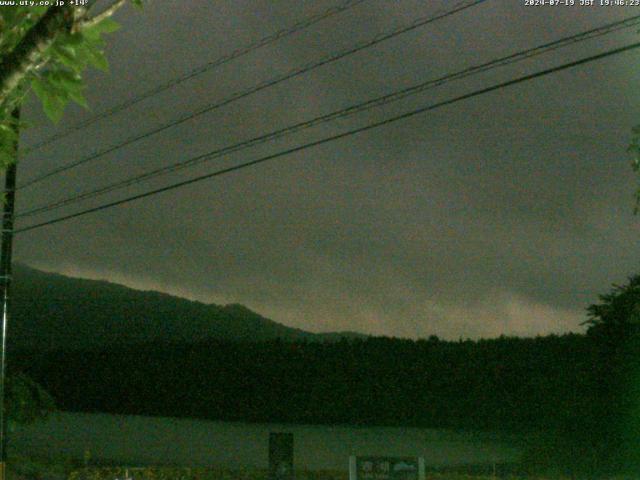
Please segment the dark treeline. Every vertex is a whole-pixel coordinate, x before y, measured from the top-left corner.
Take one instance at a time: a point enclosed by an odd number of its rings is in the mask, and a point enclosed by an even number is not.
[[[591,373],[598,354],[584,336],[568,335],[530,339],[506,338],[473,342],[415,341],[381,338],[323,343],[293,343],[276,341],[264,343],[226,343],[214,341],[188,345],[148,344],[95,351],[55,351],[44,354],[24,351],[13,361],[51,393],[62,410],[208,418],[212,419],[289,422],[407,425],[519,431],[558,426],[569,416],[585,414],[599,389]]]

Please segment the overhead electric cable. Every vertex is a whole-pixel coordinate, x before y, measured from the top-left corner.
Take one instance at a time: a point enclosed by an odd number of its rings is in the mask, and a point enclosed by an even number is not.
[[[264,81],[253,87],[236,93],[224,99],[204,107],[154,129],[132,137],[118,144],[104,149],[81,159],[53,169],[48,172],[27,181],[17,188],[21,189],[31,186],[53,176],[94,160],[140,140],[144,139],[192,119],[273,86],[341,59],[428,24],[449,17],[488,0],[473,0],[458,3],[455,7],[443,13],[419,19],[409,24],[378,35],[372,39],[365,41],[338,53],[325,57],[320,60],[292,70],[282,75]]]
[[[100,211],[178,188],[249,167],[285,156],[373,129],[426,112],[514,85],[601,59],[635,49],[640,47],[640,42],[635,43],[584,58],[493,85],[443,101],[423,107],[373,123],[275,153],[250,161],[169,185],[98,206],[14,230],[16,234],[58,223],[92,213]]]
[[[308,28],[323,20],[348,10],[367,0],[347,0],[347,1],[301,20],[292,25],[264,37],[243,47],[239,48],[216,59],[195,68],[183,75],[156,86],[119,104],[105,110],[69,128],[63,132],[53,135],[29,147],[25,153],[25,155],[64,138],[78,131],[87,127],[100,120],[125,110],[134,105],[146,99],[154,96],[193,78],[271,44],[281,39],[299,32]]]
[[[631,17],[521,51],[477,65],[382,96],[323,115],[262,135],[187,160],[162,167],[92,190],[75,195],[19,213],[16,219],[43,213],[98,196],[160,176],[197,165],[289,134],[340,118],[346,117],[372,108],[391,103],[452,81],[464,78],[527,59],[573,44],[591,39],[640,24],[640,15]]]

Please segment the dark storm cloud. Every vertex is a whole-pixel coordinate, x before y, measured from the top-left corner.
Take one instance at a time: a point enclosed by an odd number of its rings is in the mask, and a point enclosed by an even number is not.
[[[283,323],[312,330],[352,330],[413,337],[434,333],[448,338],[560,332],[580,329],[584,307],[606,288],[637,270],[637,219],[630,214],[634,183],[625,153],[629,129],[640,117],[636,85],[640,60],[637,53],[629,53],[484,96],[240,172],[21,236],[16,244],[18,260],[66,273],[111,279],[142,288],[155,288],[206,301],[243,303]],[[56,180],[20,194],[19,206],[26,208],[173,162],[430,78],[633,14],[633,9],[525,7],[522,2],[490,1],[455,17],[418,30],[132,145]],[[324,2],[156,2],[140,14],[124,11],[119,19],[125,26],[110,42],[111,75],[92,75],[89,99],[98,111],[330,5]],[[25,160],[19,174],[24,178],[177,117],[229,94],[343,48],[451,3],[369,1],[310,30],[201,76]],[[538,59],[464,80],[378,110],[177,174],[175,180],[271,152],[529,72],[637,40],[632,31],[592,41]],[[28,116],[34,125],[27,138],[39,137],[47,124],[34,105]],[[74,108],[64,120],[72,123],[86,115]],[[164,178],[150,185],[168,184]]]

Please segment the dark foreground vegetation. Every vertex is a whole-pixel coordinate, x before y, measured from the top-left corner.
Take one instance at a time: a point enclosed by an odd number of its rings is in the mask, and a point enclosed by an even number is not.
[[[431,339],[415,341],[386,338],[351,339],[332,343],[293,341],[244,342],[152,343],[88,350],[22,351],[13,356],[13,368],[23,371],[51,393],[60,409],[70,411],[190,417],[223,420],[416,426],[523,433],[531,439],[525,461],[532,468],[549,469],[552,465],[567,471],[606,472],[637,471],[640,461],[640,321],[640,276],[623,287],[618,287],[590,308],[588,334],[450,342]]]
[[[116,479],[137,480],[271,480],[267,469],[249,469],[235,470],[212,467],[200,467],[192,468],[159,466],[155,467],[134,468],[119,466],[106,466],[82,465],[72,462],[59,462],[53,463],[49,461],[21,459],[17,464],[9,466],[14,478],[21,480],[36,478],[45,478],[49,480],[112,480]],[[295,480],[349,480],[348,470],[314,470],[294,469]],[[448,471],[427,470],[425,474],[425,480],[495,480],[497,475],[489,474],[467,473]],[[519,480],[526,477],[509,475],[499,477],[513,480]]]

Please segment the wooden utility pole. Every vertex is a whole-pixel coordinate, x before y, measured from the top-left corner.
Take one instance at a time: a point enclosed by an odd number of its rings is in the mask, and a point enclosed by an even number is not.
[[[10,315],[10,291],[12,276],[12,251],[16,181],[18,154],[18,135],[20,111],[17,107],[12,113],[13,121],[12,127],[16,130],[16,138],[13,148],[14,157],[13,161],[6,169],[1,241],[0,248],[0,299],[2,303],[2,319],[0,337],[0,480],[6,480],[7,446],[7,411],[5,397],[6,369],[6,345],[7,331]]]

